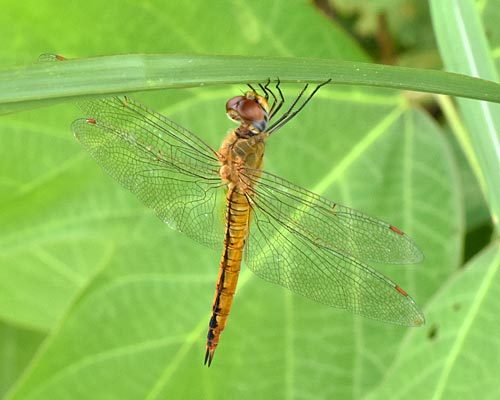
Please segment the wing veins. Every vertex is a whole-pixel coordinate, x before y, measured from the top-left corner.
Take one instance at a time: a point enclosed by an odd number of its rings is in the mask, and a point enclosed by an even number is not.
[[[397,232],[391,229],[391,225],[350,208],[328,200],[267,172],[245,169],[245,177],[253,186],[254,197],[259,196],[267,203],[274,203],[278,205],[277,209],[284,218],[296,218],[298,223],[303,220],[301,226],[313,237],[321,239],[322,244],[334,250],[349,254],[354,257],[377,262],[398,263],[411,263],[421,261],[422,255],[420,251],[408,236]]]
[[[162,133],[167,133],[169,137],[192,149],[210,160],[216,160],[215,151],[207,144],[198,137],[188,130],[175,123],[162,115],[141,105],[128,97],[124,97],[125,101],[122,101],[120,97],[113,97],[114,103],[109,99],[100,100],[110,108],[117,110],[117,114],[109,113],[107,115],[118,120],[118,116],[127,116],[155,128]],[[144,132],[167,145],[170,146],[173,145],[160,136],[152,132],[144,127]],[[131,119],[124,120],[133,123]],[[142,110],[145,114],[143,114],[138,110]],[[147,118],[143,117],[146,113]],[[119,102],[120,106],[115,102]],[[137,126],[142,126],[136,123]]]

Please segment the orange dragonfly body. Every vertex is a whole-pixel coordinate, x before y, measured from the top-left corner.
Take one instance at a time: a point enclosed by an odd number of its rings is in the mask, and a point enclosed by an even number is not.
[[[421,326],[425,318],[408,294],[399,286],[363,262],[412,263],[422,260],[422,254],[409,237],[396,227],[321,197],[261,169],[266,139],[300,111],[322,85],[318,86],[299,106],[299,101],[308,85],[284,114],[272,122],[284,101],[278,82],[279,99],[268,87],[261,85],[262,95],[252,88],[244,95],[231,98],[226,105],[228,116],[240,125],[226,137],[218,152],[214,150],[197,136],[163,116],[125,96],[85,101],[79,104],[87,116],[72,123],[75,136],[106,171],[134,193],[171,227],[208,246],[223,248],[207,338],[205,363],[210,365],[230,311],[243,257],[248,267],[259,276],[318,302],[344,309],[365,317],[407,326]]]

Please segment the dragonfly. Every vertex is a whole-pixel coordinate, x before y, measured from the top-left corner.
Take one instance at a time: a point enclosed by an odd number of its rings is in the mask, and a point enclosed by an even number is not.
[[[285,100],[279,81],[271,88],[269,80],[226,101],[226,114],[239,125],[228,133],[217,151],[194,133],[127,96],[119,96],[86,100],[78,104],[86,116],[73,122],[72,129],[77,139],[104,170],[133,193],[162,220],[172,228],[209,247],[222,250],[217,281],[208,327],[204,363],[210,366],[230,312],[242,262],[258,276],[317,302],[345,310],[364,317],[405,326],[419,326],[424,324],[424,316],[408,293],[395,283],[366,264],[370,262],[395,263],[416,263],[423,259],[422,253],[410,237],[394,226],[322,197],[262,169],[262,162],[267,139],[297,115],[327,81],[320,84],[310,91],[307,84],[287,109],[281,113]]]

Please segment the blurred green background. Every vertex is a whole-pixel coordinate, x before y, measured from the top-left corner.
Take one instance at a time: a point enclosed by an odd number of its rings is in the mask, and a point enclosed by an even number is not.
[[[322,90],[301,114],[268,142],[265,169],[327,197],[393,223],[414,238],[426,256],[420,265],[374,266],[406,289],[424,311],[428,322],[421,328],[406,328],[369,321],[309,301],[253,276],[244,266],[231,316],[210,370],[202,365],[206,332],[220,255],[172,231],[101,170],[71,136],[70,123],[80,115],[73,104],[62,104],[0,118],[0,395],[8,399],[301,399],[476,398],[486,393],[489,398],[500,398],[497,374],[500,367],[500,331],[497,322],[500,311],[499,243],[491,241],[491,216],[474,173],[455,138],[458,130],[468,130],[450,99],[391,90],[332,85]],[[70,58],[126,53],[191,53],[330,58],[440,69],[442,65],[427,2],[419,0],[328,0],[256,1],[233,0],[177,2],[23,1],[3,0],[0,16],[1,68],[35,63],[40,53],[54,52]],[[245,88],[217,86],[133,94],[136,98],[173,119],[217,147],[232,125],[223,112],[225,101]],[[473,3],[484,29],[497,70],[500,65],[500,8],[497,0],[484,0]],[[293,96],[300,86],[285,85],[286,95]]]

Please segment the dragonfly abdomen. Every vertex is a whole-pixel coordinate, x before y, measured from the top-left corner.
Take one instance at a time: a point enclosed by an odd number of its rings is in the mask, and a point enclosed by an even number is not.
[[[205,363],[210,366],[221,334],[226,324],[232,303],[237,284],[245,242],[247,236],[250,217],[250,206],[245,196],[237,188],[233,188],[228,191],[227,201],[226,224],[224,246],[220,264],[219,272],[209,325],[206,348]]]

